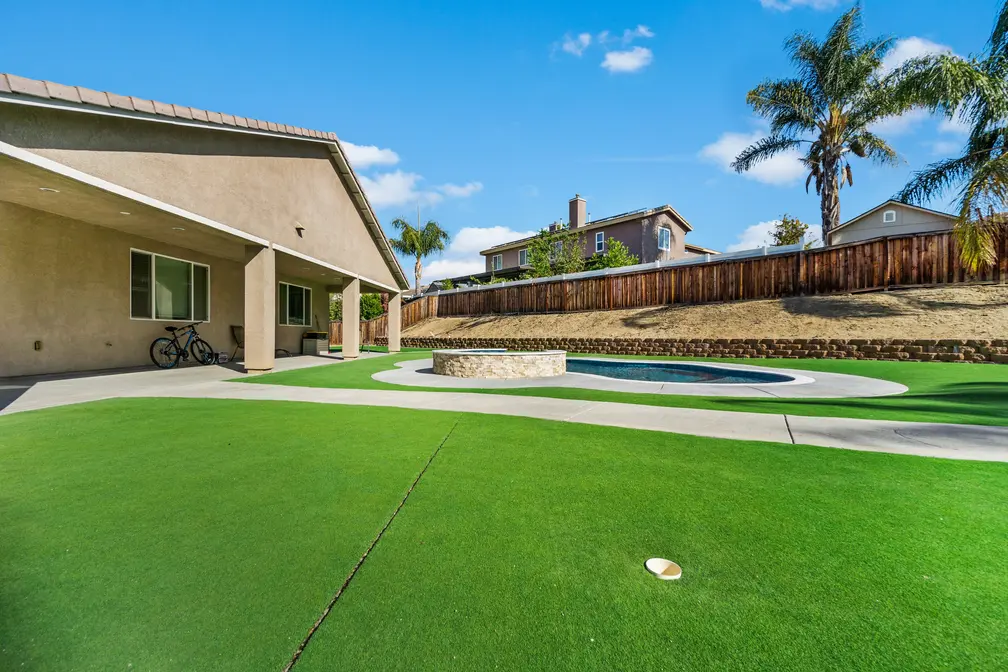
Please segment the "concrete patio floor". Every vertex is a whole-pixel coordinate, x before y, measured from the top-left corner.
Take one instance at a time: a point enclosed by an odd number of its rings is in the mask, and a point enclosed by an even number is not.
[[[353,405],[380,406],[531,417],[550,420],[641,429],[716,438],[754,440],[967,460],[1008,461],[1008,427],[886,421],[704,410],[592,401],[470,393],[315,388],[226,382],[244,375],[222,365],[164,371],[150,370],[56,377],[32,381],[0,380],[0,388],[14,384],[22,385],[21,394],[0,411],[0,415],[112,398],[163,397],[270,400]],[[276,371],[332,364],[335,358],[322,356],[277,360]],[[362,354],[362,357],[378,357],[382,354]]]

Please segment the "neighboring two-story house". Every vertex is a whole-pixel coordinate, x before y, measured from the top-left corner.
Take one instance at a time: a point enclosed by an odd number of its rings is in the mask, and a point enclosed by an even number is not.
[[[569,217],[568,230],[577,233],[582,241],[584,258],[589,258],[595,254],[604,252],[611,240],[618,240],[644,263],[677,259],[698,255],[713,254],[718,252],[684,242],[686,235],[693,228],[673,207],[666,205],[633,211],[592,221],[588,221],[586,201],[577,194],[569,203]],[[486,273],[472,277],[480,281],[490,277],[507,278],[518,277],[527,267],[529,237],[495,246],[481,252],[485,259]],[[463,282],[469,277],[456,279]],[[554,224],[552,230],[562,225]]]

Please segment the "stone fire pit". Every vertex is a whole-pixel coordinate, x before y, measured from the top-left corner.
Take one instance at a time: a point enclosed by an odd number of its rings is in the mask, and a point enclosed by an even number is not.
[[[433,369],[436,374],[447,376],[466,378],[512,379],[553,377],[565,375],[566,371],[566,352],[562,350],[538,351],[524,351],[457,349],[455,350],[434,350],[433,355]]]

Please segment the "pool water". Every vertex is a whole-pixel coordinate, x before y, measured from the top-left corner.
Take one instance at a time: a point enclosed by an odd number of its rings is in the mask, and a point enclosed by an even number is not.
[[[795,379],[786,375],[768,372],[724,368],[677,362],[651,362],[598,360],[578,358],[567,358],[567,373],[580,373],[620,379],[655,382],[677,383],[756,384],[790,382]]]

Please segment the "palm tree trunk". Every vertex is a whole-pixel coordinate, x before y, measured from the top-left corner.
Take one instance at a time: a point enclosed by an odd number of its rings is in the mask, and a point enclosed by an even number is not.
[[[420,257],[417,257],[415,263],[415,296],[420,296],[420,284],[422,273],[422,266]]]
[[[830,244],[828,234],[840,225],[839,184],[835,165],[824,165],[825,179],[821,190],[822,240],[823,245]]]

